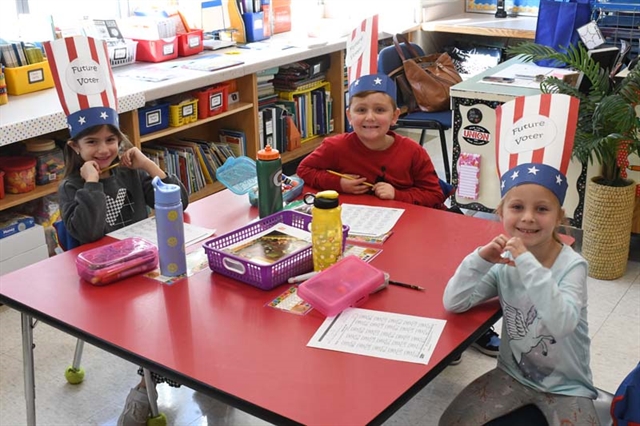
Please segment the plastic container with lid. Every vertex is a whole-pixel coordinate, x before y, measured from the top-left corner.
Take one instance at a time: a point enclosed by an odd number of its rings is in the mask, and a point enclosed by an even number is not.
[[[54,140],[50,139],[35,139],[33,140],[25,141],[27,155],[32,156],[36,159],[36,185],[43,185],[53,182],[62,178],[65,167],[63,151],[57,147]]]
[[[109,244],[82,252],[78,256],[75,261],[78,275],[82,278],[94,285],[103,285],[154,269],[158,263],[158,252],[156,246],[143,238],[131,237]]]
[[[371,294],[385,284],[385,274],[381,271],[357,257],[352,255],[342,259],[325,270],[299,285],[297,292],[298,296],[322,313],[327,316],[333,316],[352,306],[357,306],[365,302]]]
[[[28,156],[9,156],[0,158],[0,170],[4,171],[4,188],[6,193],[13,194],[27,193],[35,189],[36,159]]]

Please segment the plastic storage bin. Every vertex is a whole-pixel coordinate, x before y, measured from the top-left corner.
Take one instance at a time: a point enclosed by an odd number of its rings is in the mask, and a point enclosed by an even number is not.
[[[215,238],[204,243],[204,248],[208,258],[209,266],[213,271],[259,288],[263,290],[270,290],[287,281],[288,278],[308,272],[313,269],[312,251],[311,246],[283,258],[269,265],[259,264],[248,259],[239,257],[223,251],[222,249],[256,235],[269,229],[278,224],[283,223],[302,230],[308,231],[311,223],[311,216],[291,210],[283,210],[237,230]],[[349,227],[344,224],[343,229],[343,241],[346,241]]]
[[[41,62],[20,67],[5,67],[4,70],[8,94],[16,96],[54,87],[54,83],[48,61]]]
[[[194,92],[194,96],[198,99],[198,118],[202,119],[219,114],[228,110],[228,85],[224,84],[221,84]]]
[[[178,58],[178,37],[170,37],[157,40],[137,40],[137,50],[136,58],[138,61],[151,62],[160,62]]]
[[[216,170],[216,179],[237,195],[249,194],[249,201],[252,206],[257,206],[258,202],[257,175],[255,160],[245,156],[227,159],[223,165]],[[294,182],[289,189],[285,189],[283,184],[283,201],[286,203],[292,201],[302,193],[304,186],[304,181],[300,178],[296,176],[286,177]]]
[[[199,29],[195,29],[187,33],[179,34],[178,37],[178,54],[180,57],[194,55],[203,51],[203,30]]]
[[[178,127],[198,120],[198,99],[187,99],[175,105],[169,105],[169,127]]]
[[[107,42],[108,51],[111,65],[112,67],[116,67],[131,64],[135,62],[138,42],[131,40],[123,40],[125,41],[111,42]]]
[[[162,104],[149,105],[142,108],[138,109],[138,116],[140,132],[140,135],[142,135],[165,129],[169,127],[169,103],[160,103]]]
[[[371,293],[385,284],[385,276],[383,272],[365,262],[356,256],[347,256],[298,286],[297,295],[326,316],[333,316],[352,306],[356,306],[366,301]]]
[[[4,188],[6,193],[15,194],[30,192],[35,189],[36,179],[36,159],[28,156],[15,156],[13,157],[4,157],[0,158],[0,170],[4,171]]]
[[[158,254],[156,246],[144,239],[135,237],[131,237],[110,244],[85,251],[79,254],[76,259],[76,267],[79,276],[94,285],[103,285],[134,275],[146,272],[155,268],[158,262]]]
[[[57,147],[54,140],[50,139],[36,139],[25,142],[28,155],[36,158],[36,185],[44,185],[53,182],[61,178],[64,173],[65,166],[64,155],[61,149]]]

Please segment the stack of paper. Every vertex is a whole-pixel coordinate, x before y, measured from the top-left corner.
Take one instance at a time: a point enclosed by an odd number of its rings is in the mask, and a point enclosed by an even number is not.
[[[467,198],[474,200],[478,199],[479,187],[480,161],[480,154],[465,153],[461,153],[458,166],[459,182],[457,190],[457,196]]]

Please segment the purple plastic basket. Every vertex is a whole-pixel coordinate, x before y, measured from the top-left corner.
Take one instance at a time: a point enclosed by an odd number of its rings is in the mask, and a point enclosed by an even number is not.
[[[213,271],[265,290],[270,290],[287,281],[290,277],[309,272],[313,269],[312,249],[310,247],[285,257],[270,265],[255,264],[248,259],[243,258],[221,251],[224,248],[265,231],[280,223],[283,223],[309,232],[312,216],[291,210],[284,210],[264,218],[259,221],[208,241],[203,244],[210,267]],[[343,224],[343,250],[347,238],[349,227]]]

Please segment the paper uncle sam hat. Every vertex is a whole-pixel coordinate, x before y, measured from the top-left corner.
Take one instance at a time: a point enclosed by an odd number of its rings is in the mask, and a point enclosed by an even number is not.
[[[76,136],[81,132],[95,125],[110,124],[118,128],[117,96],[109,59],[107,47],[104,41],[84,36],[74,36],[44,43],[45,49],[59,99],[67,118],[68,127],[72,138]]]
[[[397,90],[395,82],[385,74],[372,74],[362,76],[355,80],[349,87],[349,96],[350,100],[356,94],[366,91],[386,92],[395,102],[396,98],[396,94]]]
[[[501,180],[501,195],[503,196],[512,188],[521,184],[534,183],[544,186],[555,194],[562,206],[568,186],[566,174],[571,158],[578,115],[579,99],[563,94],[543,94],[535,96],[519,97],[496,108],[496,153],[498,174]]]

